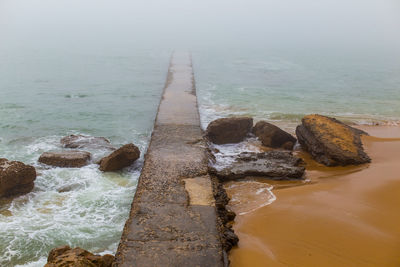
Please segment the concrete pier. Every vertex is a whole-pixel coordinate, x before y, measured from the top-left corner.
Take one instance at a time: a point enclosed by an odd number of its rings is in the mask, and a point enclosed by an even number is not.
[[[116,256],[115,266],[224,266],[223,251],[211,180],[208,174],[206,148],[200,124],[190,53],[175,53],[172,57],[162,99],[160,103],[150,144],[146,155],[144,164],[132,205],[130,216],[125,226]]]

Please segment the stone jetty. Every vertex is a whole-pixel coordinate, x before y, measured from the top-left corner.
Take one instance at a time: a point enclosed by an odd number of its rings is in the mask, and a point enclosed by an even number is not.
[[[130,216],[126,223],[113,266],[227,266],[227,257],[223,247],[223,238],[221,232],[221,221],[218,216],[215,197],[215,182],[208,174],[208,162],[207,151],[200,123],[195,86],[190,54],[186,53],[174,53],[171,59],[167,80],[159,107],[149,147],[145,157],[145,161],[131,208]]]

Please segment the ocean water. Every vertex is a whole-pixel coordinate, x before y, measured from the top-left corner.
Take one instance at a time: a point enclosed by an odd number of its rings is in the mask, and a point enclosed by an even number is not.
[[[8,49],[3,47],[0,51],[0,156],[12,160],[17,160],[35,166],[38,174],[33,192],[9,202],[3,201],[0,205],[0,266],[44,266],[49,250],[60,245],[80,246],[96,253],[115,253],[123,227],[128,215],[142,164],[142,158],[131,167],[115,173],[101,173],[95,163],[82,168],[50,168],[36,162],[42,152],[54,150],[62,150],[59,139],[70,134],[79,134],[107,137],[115,147],[131,142],[137,145],[143,154],[146,150],[164,83],[169,62],[170,51],[160,52],[145,50],[108,51],[108,53],[98,53],[86,51],[63,51],[63,49]],[[95,149],[90,151],[95,162],[110,151]],[[57,192],[64,187],[71,187],[69,192]]]
[[[312,113],[317,113],[336,117],[350,123],[363,124],[390,124],[397,125],[400,121],[400,51],[362,50],[362,48],[351,48],[344,50],[333,48],[312,48],[300,50],[293,47],[284,49],[222,49],[203,51],[195,51],[193,58],[203,127],[215,118],[236,115],[252,116],[257,120],[265,119],[279,124],[288,129],[294,129],[304,115]]]

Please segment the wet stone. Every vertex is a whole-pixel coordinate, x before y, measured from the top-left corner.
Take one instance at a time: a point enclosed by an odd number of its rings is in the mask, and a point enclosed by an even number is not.
[[[361,135],[368,135],[367,133],[355,128],[349,126],[333,118],[328,117],[316,114],[305,116],[302,120],[302,124],[296,128],[296,133],[299,142],[304,150],[308,151],[315,160],[327,166],[337,166],[356,165],[370,162],[371,160],[364,150],[361,139]]]
[[[69,151],[55,152],[44,152],[40,157],[38,161],[41,163],[52,166],[61,167],[82,167],[87,165],[90,163],[91,155],[89,152],[73,150]]]
[[[291,153],[293,152],[285,151],[280,151],[271,151],[258,153],[256,152],[243,152],[238,155],[233,163],[227,166],[220,168],[210,167],[210,171],[223,180],[239,179],[248,176],[261,176],[270,179],[279,180],[302,179],[305,171],[305,169],[302,165],[302,160]]]
[[[61,144],[66,148],[71,148],[75,149],[80,148],[90,148],[99,149],[103,148],[111,150],[115,150],[115,149],[111,144],[109,140],[103,137],[97,137],[81,135],[68,135],[70,136],[63,137],[60,141]]]
[[[252,128],[253,124],[253,119],[249,117],[233,117],[231,118],[223,118],[212,121],[208,126],[206,132],[206,136],[211,143],[220,144],[237,143],[243,141],[250,132]]]
[[[10,161],[4,158],[0,158],[0,198],[3,197],[15,196],[25,194],[31,191],[34,186],[34,182],[36,178],[36,171],[34,167],[23,163],[18,161]]]

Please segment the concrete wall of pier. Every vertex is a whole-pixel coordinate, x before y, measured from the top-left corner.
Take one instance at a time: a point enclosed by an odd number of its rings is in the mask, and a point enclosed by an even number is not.
[[[213,192],[213,186],[208,172],[206,147],[201,129],[190,53],[174,53],[171,59],[168,76],[160,104],[147,154],[132,205],[130,216],[125,226],[116,256],[115,266],[225,266],[218,219]]]

